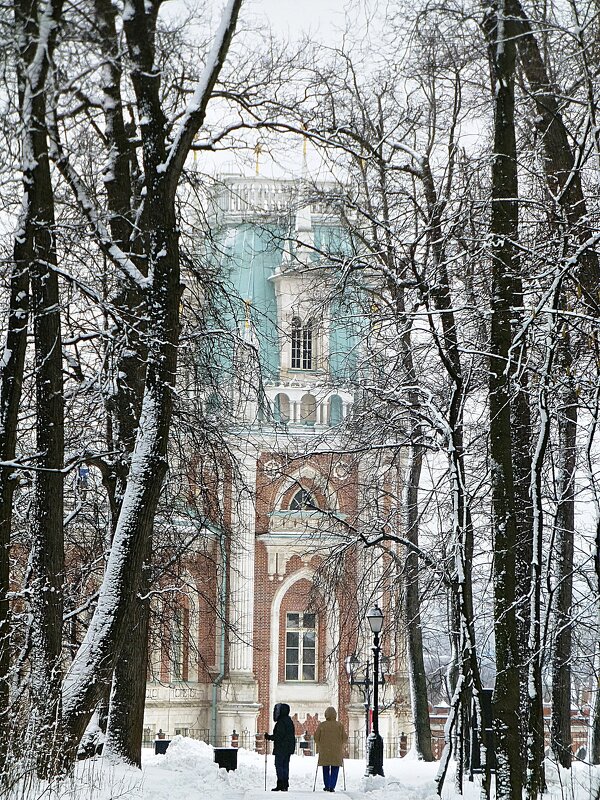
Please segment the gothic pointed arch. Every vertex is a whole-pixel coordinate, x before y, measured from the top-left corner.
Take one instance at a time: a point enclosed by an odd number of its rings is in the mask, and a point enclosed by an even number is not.
[[[292,501],[300,490],[304,490],[311,498],[312,504],[317,510],[338,511],[339,505],[337,494],[328,478],[327,474],[313,464],[305,463],[286,476],[285,480],[281,483],[274,499],[273,507],[280,511],[287,511],[291,510]]]

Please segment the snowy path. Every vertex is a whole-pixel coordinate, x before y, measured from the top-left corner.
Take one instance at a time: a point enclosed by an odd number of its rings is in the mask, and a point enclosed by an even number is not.
[[[53,787],[16,785],[5,800],[274,800],[323,800],[331,795],[322,791],[320,770],[317,776],[317,790],[312,792],[317,769],[315,757],[293,756],[290,763],[290,791],[284,794],[271,792],[276,780],[272,756],[267,757],[267,788],[265,792],[265,758],[253,752],[239,749],[237,770],[229,772],[215,765],[213,748],[203,743],[181,737],[174,737],[165,755],[156,756],[149,751],[144,753],[141,771],[121,763],[113,764],[101,758],[80,762],[73,777]],[[344,791],[344,774],[340,775],[334,797],[338,800],[440,800],[437,794],[435,780],[438,764],[418,762],[408,756],[402,759],[391,759],[384,762],[385,778],[364,778],[365,761],[348,759],[345,763],[346,790]],[[547,761],[547,777],[550,789],[544,800],[589,800],[600,797],[600,769],[579,763],[573,770],[559,772]],[[450,773],[443,789],[441,800],[480,800],[479,778],[464,785],[464,796],[458,797]]]
[[[310,791],[296,791],[291,789],[285,794],[285,800],[316,800],[317,796],[320,800],[326,796],[326,793],[318,788],[315,792]],[[265,791],[249,790],[244,796],[245,800],[265,800]],[[335,794],[339,800],[351,800],[351,796],[343,791],[336,789]],[[270,797],[279,797],[282,795],[275,793]]]

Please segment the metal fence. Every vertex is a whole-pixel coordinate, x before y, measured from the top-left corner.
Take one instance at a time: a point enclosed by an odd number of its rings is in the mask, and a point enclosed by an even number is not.
[[[181,728],[163,732],[163,738],[169,740],[179,734],[218,747],[238,747],[264,754],[267,743],[262,733],[253,735],[248,731],[235,732],[213,738],[209,729]],[[412,747],[412,733],[391,737],[384,737],[384,758],[403,758]],[[366,739],[364,731],[357,731],[348,742],[347,754],[349,758],[362,759],[366,757]],[[573,752],[576,758],[585,759],[587,748],[587,730],[573,732]],[[312,737],[298,736],[296,752],[299,755],[314,755],[314,743]],[[432,747],[435,760],[440,758],[444,745],[444,736],[442,731],[434,730],[432,734]],[[154,729],[144,728],[142,745],[154,749],[157,734]],[[272,747],[269,742],[269,753]]]
[[[164,731],[164,738],[168,740],[179,734],[218,747],[238,747],[264,754],[267,743],[271,753],[271,746],[264,738],[263,734],[252,734],[247,731],[238,732],[234,731],[229,734],[212,737],[209,729],[176,728],[171,731]],[[412,734],[402,734],[396,737],[384,737],[384,758],[399,758],[405,756],[412,744]],[[360,759],[365,757],[366,741],[364,732],[356,732],[348,743],[348,757]],[[299,736],[295,739],[297,743],[296,754],[310,756],[315,754],[314,742],[311,736]],[[143,746],[153,748],[157,737],[153,729],[144,729]]]
[[[385,758],[401,758],[405,756],[412,746],[412,735],[403,733],[396,737],[383,737]],[[366,737],[364,732],[357,731],[348,744],[348,756],[351,758],[361,759],[366,757]]]
[[[183,736],[207,743],[216,747],[239,747],[260,752],[264,752],[264,747],[265,741],[262,734],[258,734],[254,735],[247,731],[238,732],[234,731],[230,734],[215,737],[211,736],[210,729],[197,729],[182,727],[178,727],[168,731],[163,731],[164,736],[162,738],[169,740],[178,735]],[[143,735],[143,747],[153,747],[158,735],[154,730],[146,728]]]

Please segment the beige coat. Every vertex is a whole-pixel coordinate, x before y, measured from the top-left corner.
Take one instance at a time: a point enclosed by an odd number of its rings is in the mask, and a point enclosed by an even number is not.
[[[348,737],[341,723],[336,721],[337,713],[333,707],[328,707],[325,712],[325,721],[320,723],[314,735],[314,739],[319,757],[318,760],[318,765],[323,766],[341,766],[343,761],[344,753],[344,746],[348,739]]]

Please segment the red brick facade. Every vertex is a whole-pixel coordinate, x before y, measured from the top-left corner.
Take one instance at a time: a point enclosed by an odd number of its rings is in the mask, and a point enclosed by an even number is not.
[[[326,630],[332,623],[327,614],[334,606],[333,600],[337,601],[339,612],[339,641],[334,643],[339,666],[338,683],[340,720],[346,725],[349,690],[347,678],[343,666],[344,656],[354,649],[356,610],[356,581],[354,577],[354,557],[351,551],[345,558],[345,568],[337,571],[342,577],[333,597],[323,598],[307,577],[301,577],[289,587],[281,601],[278,624],[278,679],[281,684],[285,681],[285,629],[287,612],[313,612],[317,614],[317,683],[325,683],[327,656]],[[273,479],[266,474],[264,465],[275,461],[281,465],[281,471],[293,476],[301,466],[316,469],[335,493],[338,513],[353,522],[357,512],[356,471],[351,469],[349,476],[343,480],[336,478],[333,469],[335,460],[331,455],[315,456],[301,463],[286,464],[278,454],[262,453],[258,461],[256,503],[256,530],[258,536],[267,534],[270,528],[270,515],[272,511],[289,509],[292,499],[301,487],[307,490],[320,508],[328,508],[330,501],[323,492],[322,485],[309,476],[294,478],[291,483],[286,475]],[[270,648],[271,635],[270,624],[272,604],[282,582],[269,575],[266,546],[259,538],[256,549],[255,572],[255,635],[254,668],[259,687],[259,701],[262,705],[258,726],[258,730],[267,730],[271,724],[271,699],[269,695],[269,684],[271,657]],[[293,554],[287,561],[283,580],[301,573],[317,571],[328,553],[324,552],[307,560]],[[297,734],[313,733],[319,723],[319,711],[307,715],[305,720],[299,721],[292,708]],[[307,683],[307,694],[311,690]]]

